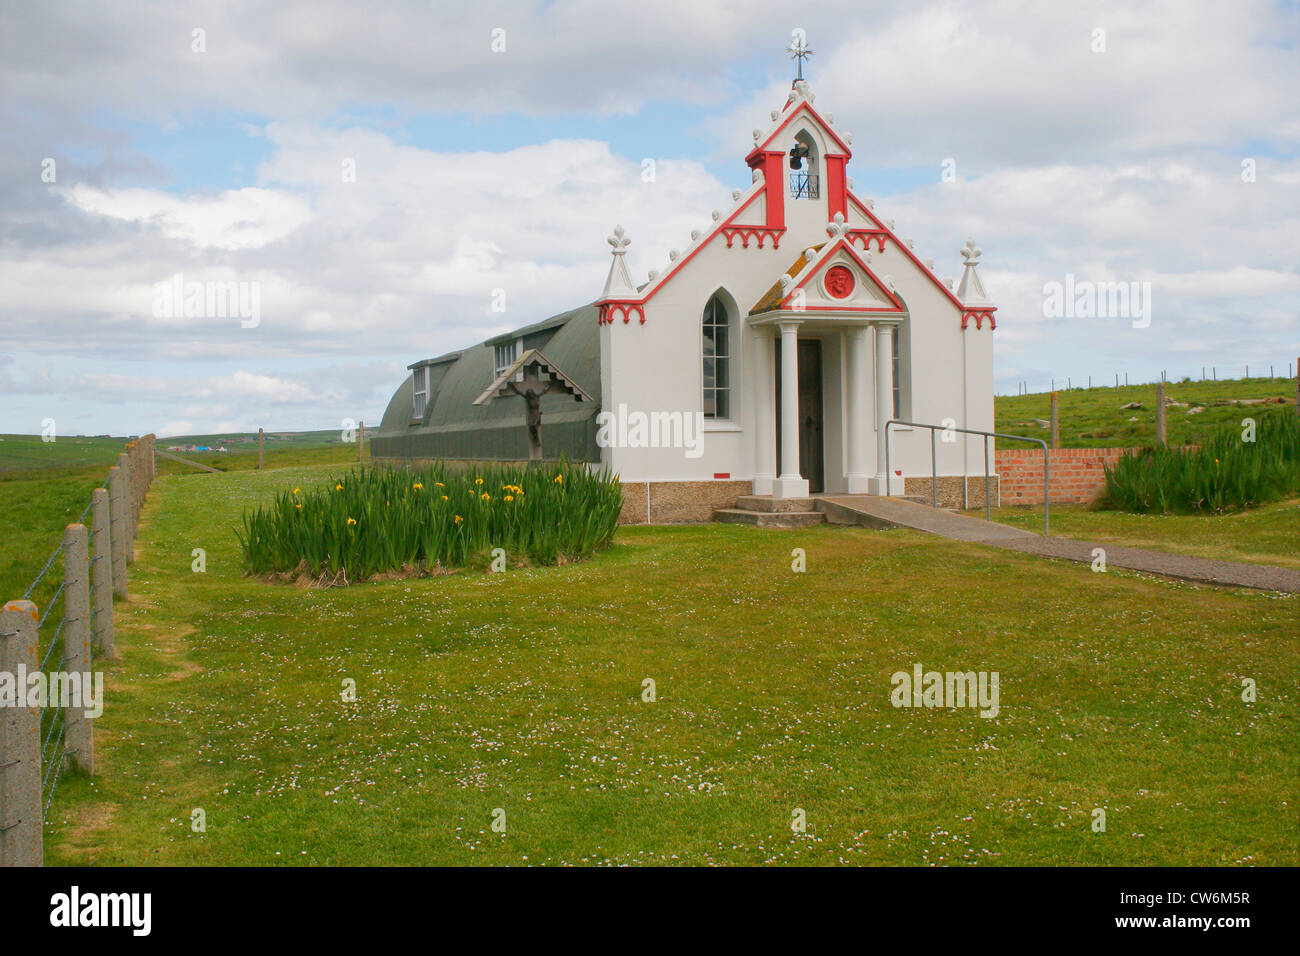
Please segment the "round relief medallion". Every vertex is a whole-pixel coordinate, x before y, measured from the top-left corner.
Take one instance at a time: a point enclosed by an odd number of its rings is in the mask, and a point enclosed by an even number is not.
[[[852,272],[844,266],[835,266],[827,272],[824,283],[826,291],[830,296],[839,299],[846,299],[853,293],[855,286],[855,280]]]

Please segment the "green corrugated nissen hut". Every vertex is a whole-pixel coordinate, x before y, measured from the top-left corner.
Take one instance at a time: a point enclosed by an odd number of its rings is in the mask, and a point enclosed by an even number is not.
[[[597,402],[577,402],[569,394],[548,394],[541,399],[543,457],[548,460],[600,462],[596,420],[601,395],[598,308],[592,303],[460,351],[417,362],[408,367],[412,371],[390,400],[378,432],[370,438],[371,456],[376,459],[527,460],[529,455],[525,403],[521,398],[503,397],[481,406],[473,403],[499,374],[527,350],[536,349]]]

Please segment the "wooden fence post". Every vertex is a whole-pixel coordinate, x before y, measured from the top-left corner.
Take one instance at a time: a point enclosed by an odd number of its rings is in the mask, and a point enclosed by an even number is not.
[[[1050,429],[1050,444],[1052,449],[1059,449],[1059,414],[1058,393],[1054,390],[1051,394]]]
[[[1165,445],[1167,440],[1165,385],[1163,378],[1157,383],[1156,396],[1156,440],[1158,444]]]
[[[93,605],[94,646],[99,653],[110,659],[115,656],[113,618],[113,596],[111,526],[109,494],[105,488],[94,489],[92,496],[93,536],[93,553],[91,578]]]
[[[91,664],[90,631],[90,589],[87,532],[83,524],[70,524],[65,530],[64,553],[65,560],[64,581],[65,616],[64,621],[64,665],[53,669],[64,671],[67,678],[77,681],[83,691],[89,687]],[[85,715],[90,701],[83,696],[76,706],[68,706],[68,699],[63,700],[65,747],[74,765],[88,773],[93,773],[93,745],[90,719]]]
[[[264,431],[262,427],[259,427],[258,434],[258,462],[257,466],[258,470],[262,470],[264,461],[263,454]]]
[[[114,594],[125,599],[127,595],[127,578],[125,540],[127,531],[125,517],[126,508],[123,490],[123,478],[120,466],[114,466],[109,469],[110,527],[111,580]]]
[[[358,437],[358,462],[364,462],[365,458],[364,453],[364,438],[365,434],[364,425],[364,421],[359,422]]]
[[[43,862],[43,829],[41,801],[42,781],[40,766],[40,708],[25,706],[25,701],[14,701],[14,706],[0,707],[0,866],[41,866]],[[0,671],[17,677],[22,671],[33,672],[37,669],[38,615],[36,605],[28,600],[10,601],[0,611]],[[17,694],[26,691],[24,680],[16,689]]]

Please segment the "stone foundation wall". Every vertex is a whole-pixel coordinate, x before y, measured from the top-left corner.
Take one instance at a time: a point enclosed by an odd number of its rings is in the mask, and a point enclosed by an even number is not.
[[[649,482],[649,523],[658,524],[710,522],[714,510],[734,507],[739,496],[749,494],[753,485],[747,480]],[[623,482],[624,503],[619,520],[621,524],[647,524],[647,482]]]
[[[984,475],[975,476],[937,476],[937,495],[939,507],[961,508],[964,504],[969,508],[984,507],[985,484]],[[921,497],[927,505],[931,500],[932,479],[928,475],[923,477],[904,477],[904,495]],[[998,506],[999,475],[990,475],[989,480],[989,493],[994,508]],[[963,502],[963,481],[965,484],[965,498]]]

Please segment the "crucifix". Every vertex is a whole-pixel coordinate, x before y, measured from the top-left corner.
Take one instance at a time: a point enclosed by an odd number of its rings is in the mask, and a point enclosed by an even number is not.
[[[524,399],[530,465],[536,465],[542,461],[542,429],[541,400],[544,395],[555,393],[566,393],[579,402],[592,402],[593,398],[551,363],[536,349],[529,349],[499,375],[475,401],[474,405],[485,405],[499,397],[520,397]]]
[[[801,36],[797,36],[787,51],[798,63],[798,68],[797,81],[803,81],[802,68],[804,59],[814,54],[813,51],[807,47],[806,40]]]

